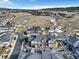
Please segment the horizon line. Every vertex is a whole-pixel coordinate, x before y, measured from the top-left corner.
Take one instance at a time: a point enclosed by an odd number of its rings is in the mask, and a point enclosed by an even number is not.
[[[75,7],[79,7],[79,6],[54,6],[56,7],[51,7],[39,8],[34,8],[36,9],[29,7],[31,8],[18,8],[6,7],[0,7],[0,8],[11,9],[24,9],[29,10],[27,9],[34,10],[44,9],[53,8],[66,8]]]

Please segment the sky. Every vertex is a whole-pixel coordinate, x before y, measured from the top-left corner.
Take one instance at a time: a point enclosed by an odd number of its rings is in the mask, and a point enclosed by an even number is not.
[[[45,8],[49,8],[62,7],[66,7],[79,6],[79,0],[0,0],[0,8],[11,8],[15,9],[13,8],[18,9],[38,9]]]

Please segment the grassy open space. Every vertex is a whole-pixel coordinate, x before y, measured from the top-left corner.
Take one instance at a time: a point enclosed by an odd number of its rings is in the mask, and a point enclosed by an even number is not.
[[[30,26],[28,27],[34,26],[38,26],[45,27],[50,26],[49,16],[34,16],[28,13],[15,13],[13,14],[17,16],[12,20],[12,21],[16,23],[17,24],[22,24],[24,26]],[[67,28],[70,23],[70,27],[75,29],[79,29],[79,15],[75,15],[74,17],[70,18],[59,17],[58,20],[58,21],[61,25],[62,22],[63,25],[67,25]],[[24,22],[27,21],[29,22]]]
[[[13,15],[17,15],[16,16],[12,21],[16,23],[17,24],[24,24],[24,26],[42,26],[43,27],[50,26],[49,21],[49,16],[34,16],[29,14],[29,16],[27,12],[26,14],[24,13],[25,14],[21,13],[16,13]],[[25,22],[26,19],[28,22]]]

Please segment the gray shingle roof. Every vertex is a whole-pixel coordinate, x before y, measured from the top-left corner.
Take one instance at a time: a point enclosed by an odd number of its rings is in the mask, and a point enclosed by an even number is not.
[[[0,38],[0,42],[6,42],[10,41],[12,33],[10,32],[6,32],[5,35],[1,36]]]
[[[37,53],[34,53],[30,55],[29,53],[27,57],[27,55],[22,59],[41,59],[41,55]]]

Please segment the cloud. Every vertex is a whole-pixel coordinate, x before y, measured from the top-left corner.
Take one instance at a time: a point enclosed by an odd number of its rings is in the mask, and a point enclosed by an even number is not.
[[[0,4],[11,4],[13,3],[9,0],[0,0]]]
[[[78,5],[69,5],[59,6],[55,5],[57,6],[53,5],[55,6],[46,5],[48,6],[44,5],[46,6],[42,5],[44,6],[36,6],[24,8],[22,9],[38,9],[49,8],[57,8],[68,7],[74,7]]]
[[[21,7],[22,10],[23,9],[38,9],[49,8],[53,8],[55,6],[33,6],[29,7]],[[20,9],[20,7],[15,7],[19,9]]]
[[[37,9],[48,8],[53,8],[55,6],[36,6],[32,8]]]
[[[54,6],[46,5],[48,6],[44,5],[46,6],[42,5],[44,6],[39,6],[27,7],[23,7],[20,9],[38,9],[49,8],[53,8],[64,7],[71,7],[69,6]]]

